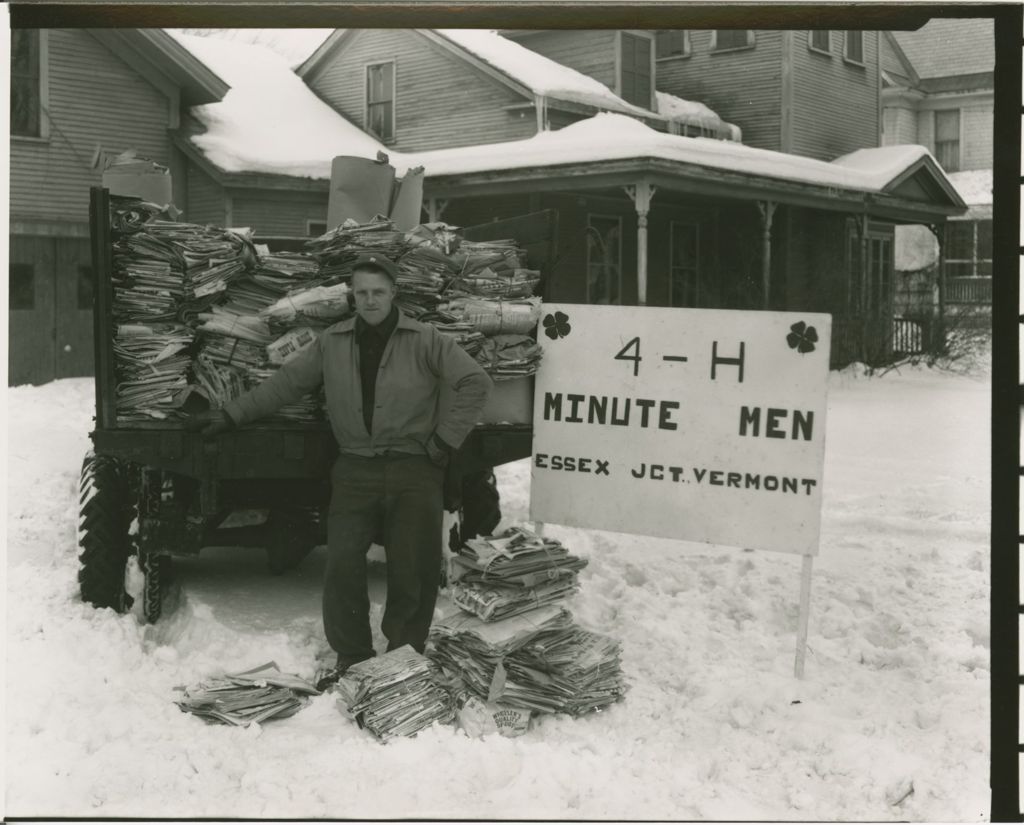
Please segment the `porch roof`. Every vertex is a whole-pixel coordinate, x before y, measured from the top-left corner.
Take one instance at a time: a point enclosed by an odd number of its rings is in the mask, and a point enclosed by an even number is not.
[[[427,195],[441,197],[519,191],[547,191],[567,188],[598,188],[635,183],[639,175],[659,188],[732,198],[757,198],[834,210],[862,212],[899,222],[928,222],[963,213],[966,204],[925,147],[902,146],[860,150],[829,162],[712,139],[666,135],[628,117],[606,113],[561,129],[514,142],[431,151],[392,157],[392,163],[425,167]]]

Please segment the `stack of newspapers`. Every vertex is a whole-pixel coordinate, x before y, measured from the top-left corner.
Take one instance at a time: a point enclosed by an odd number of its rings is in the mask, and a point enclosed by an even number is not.
[[[189,385],[186,375],[192,360],[188,351],[193,341],[193,332],[188,327],[172,323],[130,323],[118,324],[113,343],[118,380],[115,390],[117,418],[121,421],[139,421],[158,420],[174,416],[187,394]]]
[[[348,219],[338,226],[329,230],[323,235],[308,242],[306,248],[319,264],[321,277],[333,281],[338,278],[350,276],[354,261],[364,255],[380,254],[392,261],[397,261],[406,250],[405,232],[396,230],[393,222],[379,215],[367,223],[361,224],[352,219]]]
[[[587,562],[570,553],[559,541],[537,535],[523,527],[513,527],[498,535],[468,540],[449,561],[450,598],[462,611],[435,624],[430,631],[431,654],[449,678],[486,703],[545,713],[566,713],[578,716],[619,701],[626,689],[620,665],[619,642],[576,625],[564,601],[578,590],[577,574]]]
[[[399,736],[410,736],[435,722],[448,723],[455,717],[454,701],[448,690],[441,684],[436,664],[407,645],[395,650],[359,663],[349,668],[333,689],[337,693],[339,710],[382,741]]]
[[[431,655],[449,676],[457,678],[468,692],[490,704],[524,709],[539,713],[566,713],[576,717],[603,708],[621,699],[627,689],[620,667],[620,644],[609,637],[588,631],[575,624],[569,611],[556,605],[550,605],[494,622],[487,622],[474,615],[458,613],[436,623],[430,630]]]
[[[313,685],[297,676],[281,672],[273,661],[252,670],[204,681],[192,686],[179,688],[183,695],[176,703],[182,711],[196,715],[210,722],[242,726],[294,715],[308,700],[308,696],[319,693]]]
[[[513,527],[496,536],[485,536],[467,540],[450,560],[450,579],[452,583],[452,599],[457,606],[488,621],[507,617],[561,601],[578,591],[577,573],[587,565],[586,560],[571,554],[558,540],[540,536],[522,527]]]

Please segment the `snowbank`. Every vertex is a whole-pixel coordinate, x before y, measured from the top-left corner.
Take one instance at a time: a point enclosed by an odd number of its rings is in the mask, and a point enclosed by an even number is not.
[[[920,225],[896,225],[895,230],[894,267],[896,271],[911,272],[925,269],[937,263],[939,259],[939,248],[937,239],[928,227]]]
[[[551,526],[552,533],[589,559],[573,609],[580,621],[622,639],[631,692],[609,711],[579,720],[547,718],[520,739],[472,740],[448,727],[382,746],[344,720],[325,695],[292,718],[245,730],[207,725],[173,706],[174,687],[220,671],[274,661],[307,677],[328,654],[318,618],[322,550],[287,577],[268,576],[260,552],[216,548],[178,564],[178,605],[155,627],[86,606],[76,596],[75,553],[78,466],[92,421],[92,381],[75,379],[9,390],[8,534],[7,813],[12,816],[319,818],[453,818],[984,821],[988,814],[989,578],[989,380],[911,368],[868,379],[852,370],[830,376],[821,555],[816,559],[806,679],[792,677],[800,562],[795,557]],[[526,519],[529,490],[528,461],[498,468],[506,521]],[[374,622],[380,618],[384,574],[377,568],[371,590]]]
[[[224,99],[216,103],[193,107],[191,112],[206,128],[206,132],[192,137],[191,141],[217,166],[228,172],[256,172],[316,178],[330,178],[330,163],[335,155],[344,154],[373,158],[387,147],[341,116],[319,98],[293,73],[287,60],[266,47],[214,38],[186,35],[176,30],[166,31],[232,86]]]

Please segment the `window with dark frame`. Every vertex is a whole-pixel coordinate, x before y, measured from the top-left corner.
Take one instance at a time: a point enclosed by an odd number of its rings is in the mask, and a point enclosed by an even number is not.
[[[716,51],[744,48],[753,45],[753,39],[751,30],[714,30],[714,44],[713,49]]]
[[[935,156],[944,171],[949,172],[959,171],[960,155],[960,109],[947,109],[945,110],[936,110],[934,114],[934,134]]]
[[[699,228],[698,224],[672,221],[670,227],[670,264],[669,307],[697,307],[699,299]]]
[[[864,61],[863,48],[863,31],[849,31],[845,33],[845,59],[862,64]]]
[[[587,247],[587,302],[595,304],[619,304],[621,300],[621,278],[622,272],[621,251],[622,217],[588,214]]]
[[[655,49],[656,59],[687,56],[689,52],[689,39],[687,30],[665,30],[655,32]]]
[[[893,269],[893,250],[892,239],[885,237],[873,237],[869,235],[868,241],[869,249],[869,269],[868,273],[869,293],[867,300],[871,316],[879,318],[883,317],[888,313],[891,306],[893,281],[892,275]]]
[[[12,135],[36,137],[41,136],[40,63],[40,32],[36,29],[12,29],[11,35],[10,120],[10,130]]]
[[[366,91],[367,129],[383,141],[393,140],[395,132],[394,93],[395,65],[393,61],[366,66]]]
[[[9,264],[9,310],[35,310],[35,289],[34,264],[13,263]]]
[[[77,308],[81,310],[93,310],[93,271],[91,265],[79,265],[78,270],[77,293]]]
[[[947,278],[992,278],[992,220],[968,221],[948,221],[945,228],[944,248],[945,274]]]
[[[621,42],[620,85],[620,97],[632,104],[650,109],[652,92],[651,71],[651,54],[652,44],[650,38],[620,32]]]
[[[830,34],[830,30],[813,30],[809,32],[809,38],[808,42],[809,46],[812,50],[829,53],[831,44]]]

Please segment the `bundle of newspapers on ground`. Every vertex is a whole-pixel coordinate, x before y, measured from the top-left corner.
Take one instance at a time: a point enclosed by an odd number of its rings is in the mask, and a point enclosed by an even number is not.
[[[210,722],[241,726],[291,716],[307,703],[309,696],[318,694],[315,686],[295,675],[282,673],[273,661],[251,670],[204,681],[192,686],[179,688],[183,695],[176,703],[182,711],[196,715]]]
[[[563,602],[578,590],[577,575],[587,561],[571,554],[559,541],[538,535],[522,527],[512,527],[499,535],[468,540],[450,561],[451,599],[463,611],[434,624],[430,632],[430,653],[458,690],[462,689],[460,720],[465,709],[490,709],[498,729],[505,733],[501,720],[523,722],[513,711],[582,715],[619,701],[626,689],[620,665],[620,645],[616,640],[577,626]],[[511,732],[521,732],[523,725],[510,727]]]
[[[350,220],[307,243],[305,252],[276,252],[253,243],[250,230],[231,230],[177,222],[165,208],[136,199],[112,197],[114,354],[117,379],[117,416],[121,422],[180,418],[193,392],[217,408],[264,380],[315,340],[320,330],[352,314],[349,298],[352,265],[359,256],[377,252],[396,262],[399,269],[397,304],[408,314],[452,337],[497,381],[534,374],[543,351],[531,335],[540,317],[540,298],[531,297],[540,273],[525,268],[525,255],[513,240],[474,242],[461,239],[455,229],[444,224],[424,224],[408,232],[396,231],[392,222],[382,217],[363,225]],[[276,419],[310,422],[324,417],[321,391],[277,411]]]

